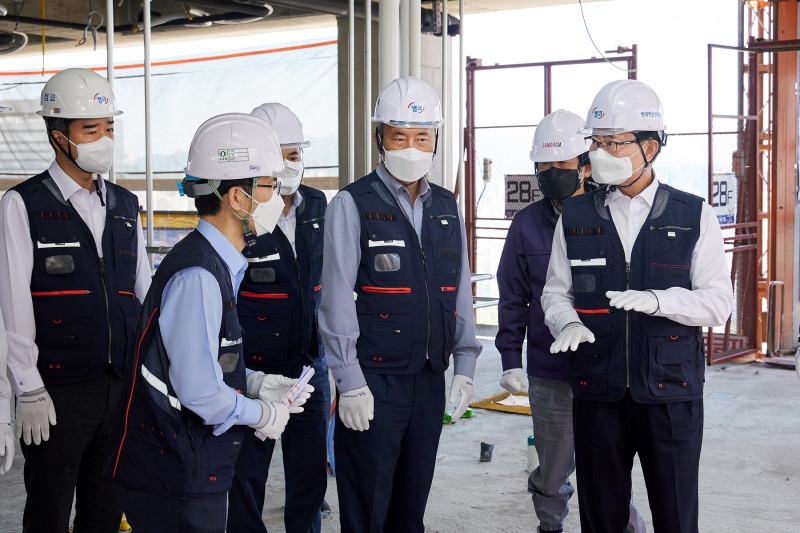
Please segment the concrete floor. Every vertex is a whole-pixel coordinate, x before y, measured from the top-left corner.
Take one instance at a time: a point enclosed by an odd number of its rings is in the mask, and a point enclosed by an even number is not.
[[[738,533],[746,531],[800,532],[800,381],[794,372],[757,363],[729,363],[707,368],[705,395],[705,434],[700,473],[700,531],[710,533]],[[535,532],[537,523],[526,487],[526,437],[531,431],[530,419],[525,416],[477,409],[475,417],[444,428],[438,457],[436,474],[426,517],[426,533],[456,533]],[[20,531],[25,494],[22,478],[23,457],[18,453],[11,471],[0,479],[0,533]],[[493,336],[482,337],[485,348],[479,360],[474,382],[476,399],[499,392],[500,358],[493,345]],[[264,517],[269,530],[274,533],[282,533],[283,479],[281,470],[276,464],[268,486]],[[635,499],[652,532],[646,489],[640,471],[635,470],[633,481]],[[335,479],[330,479],[327,501],[332,505],[332,514],[323,520],[323,532],[339,532]],[[572,498],[564,529],[566,533],[580,532],[576,498]],[[481,441],[495,444],[493,460],[487,464],[478,462]]]

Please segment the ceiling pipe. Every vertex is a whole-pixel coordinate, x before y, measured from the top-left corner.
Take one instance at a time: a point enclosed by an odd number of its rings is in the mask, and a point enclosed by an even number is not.
[[[187,0],[169,0],[175,3],[184,4],[188,3],[193,6],[212,9],[216,9],[228,12],[240,13],[265,18],[271,15],[273,11],[273,7],[266,5],[262,7],[256,5],[239,3],[234,1],[212,0],[191,0],[187,2]]]
[[[305,0],[301,1],[281,0],[268,0],[268,4],[274,6],[339,16],[348,16],[348,4],[329,0]],[[354,17],[360,19],[364,19],[366,15],[366,10],[364,7],[357,5],[354,10]],[[371,5],[370,15],[373,21],[378,21],[378,14],[379,4]]]
[[[65,21],[61,21],[49,19],[43,19],[32,17],[19,16],[19,17],[7,15],[0,17],[0,21],[18,22],[21,24],[30,24],[38,26],[44,26],[58,28],[79,30],[78,31],[83,32],[86,27],[86,23],[74,23]]]

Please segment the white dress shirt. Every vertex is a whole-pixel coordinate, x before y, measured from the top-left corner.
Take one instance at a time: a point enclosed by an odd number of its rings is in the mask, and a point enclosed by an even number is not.
[[[705,201],[702,206],[699,237],[693,250],[690,272],[691,290],[678,287],[652,291],[658,299],[660,309],[653,315],[664,317],[685,325],[706,327],[722,325],[726,322],[733,309],[732,283],[724,252],[723,238],[718,222],[711,206]],[[574,308],[574,296],[571,271],[562,224],[563,217],[557,222],[542,300],[546,323],[555,338],[570,322],[581,322]],[[626,262],[630,262],[632,249],[641,228],[650,212],[659,183],[655,177],[652,183],[637,196],[631,198],[616,189],[609,193],[605,200],[624,250]]]
[[[291,245],[295,258],[296,258],[296,248],[295,244],[296,240],[296,211],[303,198],[299,189],[294,194],[292,198],[292,203],[287,214],[281,214],[277,223],[278,226],[289,241]]]
[[[15,191],[8,191],[0,200],[0,282],[0,310],[4,316],[9,348],[8,357],[8,367],[12,374],[17,395],[44,387],[36,365],[38,358],[38,349],[34,341],[36,333],[30,285],[33,267],[33,247],[27,210],[21,196]],[[104,180],[100,179],[95,182],[103,198],[102,202],[96,190],[89,191],[70,178],[54,161],[48,170],[63,197],[74,207],[88,227],[94,238],[98,254],[102,257],[102,240],[106,216],[106,190]],[[135,292],[139,300],[143,301],[151,282],[152,274],[147,256],[141,222],[137,216],[138,246],[138,260],[135,287]]]

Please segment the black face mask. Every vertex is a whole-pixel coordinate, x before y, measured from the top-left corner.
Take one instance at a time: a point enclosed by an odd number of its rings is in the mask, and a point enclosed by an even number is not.
[[[537,172],[537,176],[540,190],[548,199],[559,201],[565,200],[574,194],[580,186],[582,171],[579,169],[561,169],[553,167],[546,170]]]

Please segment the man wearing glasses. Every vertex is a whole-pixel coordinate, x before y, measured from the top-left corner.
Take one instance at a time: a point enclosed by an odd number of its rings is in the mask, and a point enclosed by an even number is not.
[[[551,353],[571,351],[569,377],[574,396],[574,431],[581,528],[585,532],[623,531],[628,520],[633,458],[638,453],[648,492],[655,531],[690,533],[698,532],[698,469],[702,442],[704,361],[701,327],[723,325],[732,311],[732,290],[719,226],[711,207],[702,199],[659,182],[652,166],[666,140],[661,102],[651,88],[637,80],[621,80],[604,86],[595,98],[587,117],[593,180],[607,186],[591,194],[565,201],[563,213],[557,224],[542,302],[546,321],[555,338]]]
[[[176,531],[219,533],[225,532],[227,493],[231,486],[236,460],[248,426],[262,439],[279,439],[292,413],[301,412],[307,394],[289,408],[280,401],[283,391],[297,381],[245,370],[241,329],[236,310],[236,295],[248,263],[241,251],[259,235],[273,231],[283,207],[277,178],[293,176],[297,171],[285,170],[276,133],[265,121],[246,114],[217,115],[202,124],[193,138],[181,190],[194,199],[200,220],[197,227],[169,252],[157,270],[143,305],[133,364],[128,364],[126,390],[118,416],[119,434],[112,466],[128,520],[137,533]]]

